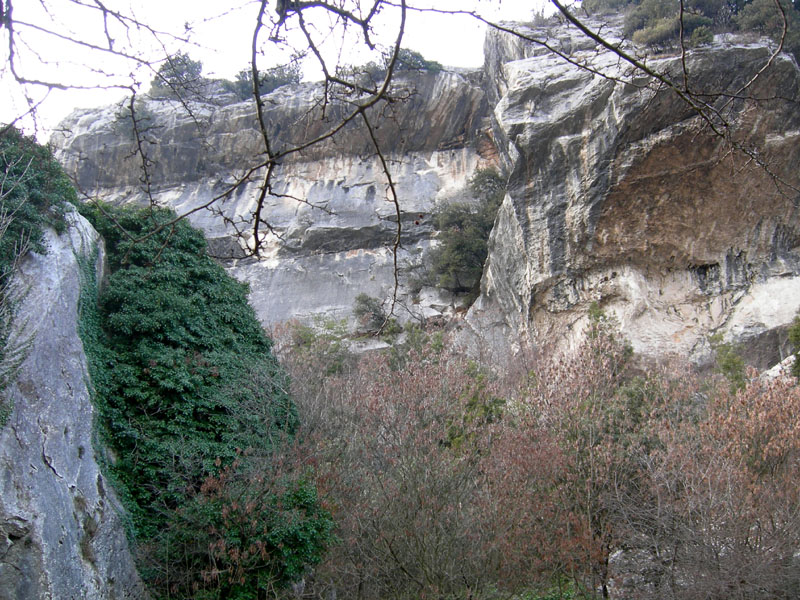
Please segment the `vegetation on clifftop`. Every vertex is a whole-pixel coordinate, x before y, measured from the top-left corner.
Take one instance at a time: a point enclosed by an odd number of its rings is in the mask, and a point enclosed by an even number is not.
[[[781,13],[777,9],[776,0],[689,0],[681,3],[677,0],[585,0],[581,7],[590,12],[625,11],[624,33],[637,44],[658,48],[665,48],[678,44],[682,31],[685,44],[691,46],[712,42],[713,33],[732,31],[749,31],[768,36],[777,41],[781,38],[784,25],[781,12],[785,15],[787,28],[783,49],[800,59],[800,3],[789,0],[780,0]]]
[[[27,341],[18,335],[13,321],[26,291],[12,280],[21,258],[29,251],[45,253],[44,230],[50,226],[60,233],[65,229],[64,211],[67,204],[75,202],[76,194],[68,179],[48,148],[41,146],[31,137],[25,136],[12,126],[0,133],[0,391],[4,390],[13,379],[26,353]],[[11,408],[0,399],[0,424],[4,423]]]

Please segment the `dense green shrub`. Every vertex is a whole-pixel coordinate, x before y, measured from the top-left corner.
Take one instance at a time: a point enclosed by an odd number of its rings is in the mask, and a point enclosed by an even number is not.
[[[695,47],[706,44],[709,44],[713,42],[713,34],[708,27],[702,25],[693,30],[689,39],[689,44],[691,47]]]
[[[379,330],[386,322],[387,316],[381,301],[364,293],[360,293],[355,299],[353,313],[360,326],[368,332],[374,332]]]
[[[782,15],[776,8],[774,0],[751,0],[739,13],[735,20],[741,30],[751,30],[778,40],[782,33],[784,24]],[[796,59],[800,61],[800,6],[792,3],[788,0],[780,0],[787,19],[788,30],[784,42],[784,49],[794,55]]]
[[[729,343],[725,343],[721,334],[716,334],[709,339],[714,354],[715,366],[715,370],[727,379],[732,393],[744,389],[747,383],[747,379],[745,365],[744,361],[737,347]]]
[[[285,65],[280,65],[259,73],[259,93],[263,96],[284,85],[300,83],[301,79],[301,68],[299,62],[295,61]],[[253,97],[253,78],[251,69],[247,68],[238,72],[234,82],[224,81],[224,87],[235,94],[241,100],[246,100]]]
[[[794,347],[795,361],[792,367],[792,374],[796,377],[800,378],[800,316],[796,316],[789,330],[789,340]]]
[[[160,66],[155,77],[151,82],[151,96],[158,97],[183,96],[188,92],[194,91],[202,80],[202,62],[191,59],[186,53],[180,51],[168,57],[166,61]]]
[[[444,68],[440,63],[426,59],[421,53],[409,49],[401,48],[399,51],[395,68],[399,71],[408,71],[412,70],[423,71],[427,71],[435,73],[440,71]]]
[[[263,502],[275,504],[272,513],[259,516],[263,537],[274,539],[273,524],[295,518],[299,526],[314,532],[282,540],[282,553],[269,552],[259,572],[248,571],[239,585],[253,595],[228,596],[222,579],[198,582],[197,578],[221,560],[206,548],[197,549],[189,542],[214,532],[227,539],[229,532],[219,530],[223,516],[208,513],[221,504],[204,501],[203,482],[235,462],[247,473],[255,463],[269,464],[272,456],[290,439],[298,424],[295,409],[287,394],[288,381],[271,353],[271,345],[247,303],[247,287],[231,278],[207,256],[203,235],[181,220],[139,241],[135,239],[175,218],[169,210],[96,207],[83,210],[106,240],[110,270],[98,303],[84,302],[82,335],[87,348],[102,441],[111,450],[108,467],[131,516],[132,533],[142,553],[141,564],[146,578],[159,594],[182,594],[189,598],[200,583],[218,594],[205,597],[254,597],[265,590],[262,575],[269,571],[269,586],[282,585],[299,574],[295,562],[318,561],[332,524],[324,510],[310,510],[308,494],[295,504],[297,484],[285,484],[285,494],[267,486]],[[227,486],[224,497],[236,502]]]
[[[440,232],[440,244],[432,253],[431,266],[432,284],[457,293],[470,293],[473,297],[477,294],[484,263],[488,253],[488,239],[495,220],[496,214],[505,192],[505,181],[494,169],[482,169],[475,172],[469,183],[471,192],[480,201],[477,206],[465,203],[455,203],[449,204],[435,214],[435,223]]]
[[[54,227],[59,233],[65,230],[64,210],[67,203],[76,203],[77,196],[68,178],[48,148],[39,145],[34,138],[25,136],[15,128],[8,128],[0,137],[0,168],[2,175],[0,182],[0,213],[8,222],[0,239],[0,281],[7,277],[21,247],[26,246],[35,252],[44,252],[43,233],[45,228]]]

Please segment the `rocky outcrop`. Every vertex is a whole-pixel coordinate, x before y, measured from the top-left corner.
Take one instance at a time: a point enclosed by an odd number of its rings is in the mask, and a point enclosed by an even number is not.
[[[477,349],[505,354],[523,339],[557,339],[568,345],[580,336],[593,303],[615,316],[636,351],[656,358],[677,353],[703,363],[709,355],[708,337],[719,332],[727,341],[748,343],[750,361],[760,367],[777,362],[786,346],[785,329],[800,306],[800,263],[797,203],[800,115],[794,103],[800,83],[796,62],[781,54],[747,89],[752,101],[715,92],[738,90],[763,68],[771,51],[767,42],[719,36],[713,45],[694,49],[686,55],[690,89],[709,93],[705,99],[730,126],[731,138],[714,134],[695,111],[668,89],[655,89],[615,54],[601,51],[577,29],[561,26],[522,29],[547,44],[533,44],[504,32],[489,33],[484,73],[422,73],[405,76],[399,83],[409,99],[388,104],[381,115],[379,132],[401,198],[403,235],[400,251],[401,319],[453,315],[454,301],[431,289],[409,293],[436,238],[429,215],[443,202],[466,198],[466,180],[476,167],[500,162],[510,175],[508,193],[494,228],[480,297],[465,319],[464,336]],[[261,259],[235,259],[240,248],[230,225],[250,219],[258,189],[258,172],[215,212],[198,211],[189,218],[205,230],[216,253],[235,257],[227,263],[235,277],[250,282],[252,303],[264,324],[315,316],[349,317],[357,293],[388,299],[393,291],[395,218],[381,170],[363,130],[350,126],[335,138],[281,163],[266,213],[275,234]],[[155,200],[185,212],[205,205],[258,160],[259,138],[250,104],[197,104],[189,117],[168,100],[141,102],[139,113],[149,125],[147,182]],[[86,191],[112,201],[144,201],[142,164],[132,154],[133,142],[119,107],[73,114],[54,141],[64,164]],[[276,147],[313,138],[329,124],[319,118],[319,86],[307,84],[279,89],[267,98],[267,118]],[[648,59],[648,65],[660,73],[681,73],[681,57],[674,52]],[[602,31],[613,42],[616,23],[610,22]],[[342,107],[326,106],[330,120]],[[759,152],[746,155],[730,143]]]
[[[67,213],[68,229],[63,235],[47,232],[47,255],[31,254],[24,259],[18,279],[28,288],[17,318],[32,346],[15,382],[5,392],[13,410],[0,433],[0,463],[3,475],[0,481],[0,600],[47,598],[63,600],[110,599],[138,599],[146,596],[130,555],[115,496],[98,468],[92,443],[93,408],[89,398],[87,365],[78,331],[78,309],[81,285],[81,262],[95,259],[99,236],[77,213]]]
[[[351,317],[355,297],[361,292],[384,300],[392,295],[395,279],[393,247],[396,234],[396,215],[379,162],[365,128],[352,124],[331,140],[289,157],[278,169],[265,214],[274,233],[261,259],[235,259],[242,253],[232,224],[250,220],[259,191],[260,170],[230,198],[214,205],[215,211],[200,210],[189,219],[204,230],[214,252],[229,259],[230,273],[251,285],[251,302],[265,325],[297,318],[309,320],[319,314],[336,318]],[[442,202],[470,199],[465,184],[476,168],[497,161],[488,131],[488,107],[478,73],[441,72],[404,74],[397,82],[396,95],[403,98],[382,106],[376,133],[392,171],[402,210],[403,237],[398,256],[402,301],[396,312],[401,319],[436,315],[453,310],[452,302],[442,305],[441,294],[424,306],[409,291],[435,237],[431,214]],[[147,125],[148,180],[154,200],[183,212],[203,206],[226,189],[246,169],[258,164],[261,140],[252,102],[218,106],[210,102],[193,104],[191,116],[170,100],[147,100],[136,111]],[[83,191],[113,202],[145,202],[143,164],[135,154],[131,128],[123,106],[73,113],[53,139],[61,161]],[[319,111],[322,88],[314,83],[280,88],[266,98],[266,120],[275,150],[315,138],[332,124],[344,107],[335,104],[326,106],[324,119]]]
[[[593,302],[616,318],[636,351],[656,358],[675,353],[703,362],[709,353],[708,336],[720,332],[727,341],[749,341],[750,360],[764,367],[780,359],[781,332],[800,307],[800,234],[797,166],[800,162],[800,112],[793,101],[800,91],[800,71],[792,58],[781,54],[747,91],[753,97],[773,100],[741,100],[713,92],[739,90],[765,65],[771,52],[766,42],[748,44],[729,38],[688,53],[687,62],[691,89],[707,91],[706,99],[731,126],[732,139],[743,148],[758,148],[757,161],[708,128],[701,117],[671,91],[646,89],[647,77],[632,79],[630,69],[614,54],[589,47],[576,30],[565,28],[548,34],[549,44],[569,51],[572,59],[611,76],[605,78],[502,33],[491,33],[487,41],[487,63],[493,85],[489,93],[497,98],[494,128],[510,173],[508,192],[494,228],[480,298],[467,317],[473,331],[504,353],[521,332],[523,338],[574,340],[582,330]],[[667,55],[647,61],[658,72],[681,73],[681,56]],[[539,39],[547,37],[543,31],[531,30]]]

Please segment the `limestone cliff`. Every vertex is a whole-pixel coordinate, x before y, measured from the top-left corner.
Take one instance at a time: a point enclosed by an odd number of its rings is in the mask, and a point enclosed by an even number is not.
[[[745,148],[757,148],[763,166],[708,129],[702,118],[670,90],[651,91],[642,87],[649,79],[639,76],[631,86],[629,67],[610,51],[600,52],[573,28],[548,32],[551,45],[569,49],[572,60],[607,74],[605,78],[501,32],[487,38],[487,67],[494,102],[494,129],[510,174],[508,192],[493,230],[481,297],[467,317],[477,335],[488,335],[500,351],[521,334],[536,339],[574,339],[585,323],[592,302],[616,317],[636,352],[657,357],[675,353],[703,362],[709,352],[708,337],[715,332],[732,342],[747,341],[751,360],[764,366],[778,361],[783,329],[800,307],[800,234],[797,166],[800,162],[800,113],[795,102],[800,92],[800,72],[792,57],[780,55],[747,92],[753,97],[773,100],[744,100],[714,93],[739,90],[767,63],[771,51],[766,42],[748,43],[729,37],[688,53],[689,86],[708,93],[707,101],[730,125],[731,139]],[[675,53],[651,59],[647,65],[658,72],[681,74],[681,57]],[[530,30],[542,39],[545,32]]]
[[[261,259],[229,260],[231,274],[250,283],[252,303],[264,325],[321,314],[338,318],[351,317],[355,296],[362,292],[386,300],[394,288],[393,244],[396,232],[395,211],[377,158],[365,130],[354,125],[326,143],[290,158],[279,168],[266,214],[275,234]],[[436,293],[426,307],[413,303],[407,289],[431,244],[434,233],[430,217],[437,204],[466,196],[466,181],[476,168],[495,161],[494,148],[487,137],[488,107],[478,73],[443,72],[406,74],[397,81],[398,94],[407,98],[382,107],[377,134],[391,167],[402,208],[403,242],[398,258],[401,275],[403,308],[397,308],[400,318],[431,316],[449,307]],[[139,112],[147,119],[149,173],[154,199],[181,212],[204,205],[233,182],[235,176],[258,162],[260,137],[252,102],[233,104],[197,103],[189,116],[170,100],[143,101]],[[141,162],[134,154],[131,129],[122,107],[114,106],[103,110],[78,112],[68,119],[54,138],[61,160],[83,190],[113,202],[144,202]],[[321,87],[315,84],[302,84],[278,89],[266,98],[266,119],[275,149],[316,137],[335,120],[338,106],[329,106],[324,120],[319,111]],[[222,214],[204,210],[190,216],[193,224],[202,228],[216,253],[235,256],[239,247],[230,221],[250,220],[260,183],[256,176],[228,200],[216,206]]]
[[[98,468],[92,443],[92,405],[89,398],[87,367],[77,323],[81,281],[81,261],[93,260],[99,237],[87,222],[75,213],[67,213],[68,229],[63,235],[47,232],[47,255],[30,254],[23,260],[19,279],[28,290],[17,318],[32,343],[15,383],[5,392],[13,409],[0,434],[0,464],[3,475],[0,481],[0,600],[47,598],[63,600],[110,599],[137,599],[147,597],[131,558],[114,494]]]
[[[416,297],[407,291],[436,236],[428,217],[439,203],[465,196],[466,180],[477,166],[501,162],[509,175],[508,192],[493,231],[480,297],[466,318],[465,337],[503,353],[524,337],[572,340],[579,335],[593,302],[615,316],[636,351],[655,357],[678,353],[701,362],[709,356],[708,336],[720,332],[728,341],[749,341],[755,363],[775,362],[785,341],[783,332],[800,306],[800,272],[797,163],[800,158],[800,112],[796,108],[800,78],[795,60],[781,54],[747,91],[758,101],[713,94],[738,89],[764,67],[771,51],[766,42],[719,36],[713,45],[692,50],[686,57],[690,88],[707,93],[708,104],[725,119],[736,142],[761,154],[746,156],[703,126],[703,119],[670,90],[654,90],[611,51],[602,51],[572,27],[528,30],[571,58],[571,62],[501,31],[488,35],[484,73],[414,73],[399,82],[411,92],[408,101],[389,104],[379,133],[394,171],[403,211],[404,237],[400,255],[402,318],[453,314],[452,306],[430,290]],[[320,314],[347,317],[359,292],[387,299],[394,285],[391,247],[395,228],[385,182],[364,133],[351,128],[338,137],[282,164],[268,209],[275,236],[265,257],[229,261],[230,272],[251,284],[253,305],[264,324]],[[144,101],[140,112],[150,123],[148,176],[154,199],[182,211],[204,205],[256,159],[259,149],[254,113],[249,104],[194,106],[194,118],[182,115],[170,101]],[[85,191],[113,201],[143,201],[142,173],[119,107],[73,114],[54,139],[61,159]],[[267,117],[277,145],[308,139],[319,133],[318,86],[305,84],[279,89],[267,98]],[[190,219],[205,230],[218,252],[236,252],[230,222],[249,218],[259,184],[254,180],[219,207],[222,214],[198,211]],[[675,53],[650,58],[647,63],[658,72],[680,73],[681,57]]]

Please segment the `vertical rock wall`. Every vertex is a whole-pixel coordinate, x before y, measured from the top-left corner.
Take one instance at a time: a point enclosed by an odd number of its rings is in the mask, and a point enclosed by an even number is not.
[[[631,68],[612,53],[586,47],[573,28],[550,31],[550,44],[570,51],[573,60],[609,75],[604,78],[534,47],[526,47],[498,32],[487,40],[487,65],[494,74],[495,129],[511,173],[508,192],[492,235],[481,297],[467,319],[476,335],[490,338],[502,355],[517,336],[570,343],[579,337],[593,302],[616,318],[636,351],[656,358],[676,353],[702,362],[709,352],[708,337],[717,332],[732,342],[747,341],[756,351],[750,360],[763,366],[780,359],[780,333],[800,307],[800,234],[797,166],[800,162],[800,112],[793,101],[800,93],[800,71],[792,58],[781,54],[745,93],[759,100],[732,98],[767,62],[771,52],[766,42],[746,43],[731,38],[693,51],[686,58],[692,89],[708,91],[708,101],[732,127],[729,140],[713,133],[699,116],[672,91],[644,89],[648,78],[631,79]],[[655,71],[680,74],[680,57],[674,54],[647,61]],[[731,139],[745,148],[757,148],[766,168],[732,146]]]
[[[81,261],[97,260],[99,237],[82,217],[68,212],[68,229],[63,235],[47,232],[48,255],[31,254],[24,259],[19,279],[28,289],[17,318],[32,344],[15,382],[5,394],[13,409],[0,437],[0,600],[44,599],[59,600],[139,599],[146,597],[128,548],[117,501],[98,468],[92,443],[93,408],[89,398],[87,365],[78,331],[78,310],[81,287]]]
[[[546,48],[497,31],[487,37],[484,73],[413,73],[397,83],[413,91],[405,102],[391,103],[380,117],[380,135],[400,195],[403,236],[399,257],[402,319],[454,313],[435,293],[409,293],[437,240],[430,215],[444,202],[469,199],[465,183],[476,167],[501,163],[510,175],[508,193],[493,230],[480,299],[468,314],[465,330],[476,348],[506,354],[519,340],[544,338],[570,344],[579,338],[593,303],[615,317],[636,351],[656,358],[676,353],[702,363],[709,355],[708,337],[719,332],[727,341],[746,341],[753,352],[751,362],[762,366],[781,358],[786,327],[800,307],[800,229],[797,215],[800,153],[799,71],[792,57],[781,55],[762,73],[771,52],[768,42],[725,36],[686,55],[691,88],[706,93],[710,104],[731,127],[728,140],[709,131],[700,117],[670,90],[657,90],[615,54],[602,50],[574,28],[556,24],[546,28],[516,26],[549,44]],[[251,301],[264,325],[295,318],[310,320],[316,315],[349,317],[357,293],[387,298],[394,288],[394,207],[387,199],[386,183],[363,131],[351,127],[335,139],[280,164],[265,212],[275,235],[261,259],[231,259],[230,273],[252,285]],[[249,104],[197,106],[196,121],[180,115],[175,105],[163,100],[143,102],[142,110],[152,124],[150,184],[156,201],[183,211],[203,206],[258,158],[258,136]],[[63,162],[85,191],[115,202],[143,202],[140,168],[116,108],[79,112],[63,124],[64,133],[54,139]],[[267,98],[267,119],[277,145],[318,136],[326,122],[313,119],[320,88],[305,84],[281,88]],[[230,223],[250,220],[259,186],[257,175],[213,212],[201,211],[190,216],[221,254],[237,255]],[[682,60],[675,52],[647,59],[651,69],[679,76]],[[743,147],[757,148],[768,169],[731,147],[731,138]],[[589,23],[613,42],[619,23]],[[747,93],[758,100],[744,100],[735,92],[755,77]]]
[[[231,274],[251,285],[251,303],[265,326],[295,318],[310,321],[315,317],[351,318],[355,297],[361,292],[388,301],[395,287],[393,247],[396,235],[396,213],[378,157],[364,128],[353,123],[331,140],[289,157],[276,169],[271,196],[266,199],[264,214],[273,232],[260,259],[235,259],[247,238],[235,239],[234,222],[247,231],[260,190],[261,169],[229,198],[190,216],[191,223],[204,231],[217,255],[234,257],[226,263]],[[488,130],[488,106],[481,84],[481,73],[444,72],[400,74],[396,82],[399,100],[384,105],[372,116],[384,156],[390,165],[401,208],[402,242],[398,255],[401,305],[395,315],[402,320],[433,316],[453,309],[438,297],[424,305],[411,291],[436,237],[432,215],[438,206],[451,201],[473,201],[466,183],[475,170],[498,162]],[[194,120],[181,112],[179,104],[166,100],[143,101],[140,111],[150,119],[148,154],[152,162],[149,173],[154,201],[182,212],[201,207],[223,191],[241,173],[262,160],[252,102],[233,104],[198,103]],[[58,156],[81,190],[111,202],[145,202],[141,167],[121,107],[73,113],[54,138]],[[335,104],[326,107],[326,117],[320,113],[322,87],[313,83],[280,88],[266,98],[266,123],[276,149],[315,138],[332,125],[344,108]]]

